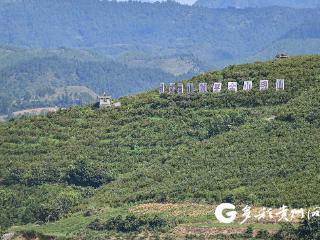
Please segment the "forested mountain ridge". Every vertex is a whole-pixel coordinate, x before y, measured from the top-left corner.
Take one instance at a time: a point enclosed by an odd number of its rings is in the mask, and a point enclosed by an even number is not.
[[[224,89],[221,94],[195,94],[191,96],[166,94],[159,96],[158,89],[133,96],[120,98],[122,106],[101,111],[92,106],[75,107],[46,116],[16,120],[0,124],[0,202],[2,207],[0,225],[4,228],[17,224],[57,222],[9,229],[30,234],[39,234],[61,238],[105,239],[118,234],[125,238],[131,236],[138,229],[126,227],[113,231],[110,225],[123,221],[112,217],[132,215],[131,207],[142,203],[197,202],[212,204],[231,202],[238,205],[251,204],[258,206],[280,207],[284,204],[294,208],[317,206],[319,198],[319,181],[320,153],[318,149],[320,120],[320,56],[305,56],[267,62],[226,67],[223,71],[210,72],[191,79],[193,83],[222,81]],[[225,91],[227,81],[237,81],[241,87],[244,80],[254,80],[254,90],[250,92],[240,91],[235,93]],[[258,87],[260,79],[270,79],[269,91],[259,92]],[[285,79],[285,91],[275,91],[274,85],[277,78]],[[189,224],[195,222],[194,218],[179,218],[174,224]],[[154,221],[160,224],[170,216],[162,215]],[[106,227],[99,221],[110,221]],[[203,224],[204,218],[198,218],[198,223]],[[135,217],[129,216],[131,223],[135,222]],[[209,214],[205,219],[209,221],[213,216]],[[170,229],[176,226],[168,224]]]
[[[272,51],[273,55],[287,50],[286,46],[273,45],[290,31],[304,24],[318,21],[319,9],[294,9],[277,7],[256,9],[216,9],[202,8],[183,5],[173,2],[156,3],[122,2],[121,3],[95,0],[89,1],[84,0],[54,1],[23,0],[9,3],[2,3],[0,10],[0,33],[0,43],[33,48],[58,48],[62,46],[69,48],[88,48],[108,56],[117,56],[127,53],[138,52],[148,54],[155,57],[185,54],[191,54],[211,68],[224,66],[228,64],[242,62],[264,50],[273,46],[278,46]],[[295,38],[296,42],[301,43],[305,54],[309,47],[302,43],[299,39]],[[300,54],[288,45],[289,54]],[[320,39],[308,35],[304,35],[305,39]]]
[[[128,62],[128,58],[114,59],[110,59],[84,49],[68,49],[64,48],[43,50],[45,49],[25,49],[9,47],[1,47],[0,52],[0,114],[9,114],[13,111],[27,108],[55,106],[62,107],[67,107],[71,105],[78,104],[84,105],[97,101],[96,95],[92,94],[92,91],[98,94],[106,92],[116,98],[120,96],[133,94],[144,90],[153,88],[161,82],[172,82],[193,76],[195,74],[203,71],[202,64],[191,56],[165,56],[160,59],[156,60],[149,59],[150,64],[144,64],[148,59],[146,56],[139,58],[140,63],[133,64],[133,61]]]
[[[230,7],[239,8],[259,8],[273,6],[278,6],[296,8],[315,8],[320,7],[320,4],[318,0],[302,0],[304,1],[298,0],[270,0],[266,1],[256,0],[199,0],[194,3],[195,6],[199,6],[213,8],[226,8]]]
[[[292,55],[320,53],[320,38],[319,21],[320,9],[296,9],[277,7],[254,9],[213,9],[183,5],[173,2],[153,3],[127,2],[74,0],[62,1],[36,0],[0,1],[0,44],[16,47],[1,47],[0,52],[0,116],[9,114],[13,111],[25,108],[55,106],[62,107],[81,103],[85,104],[95,100],[91,91],[100,94],[106,91],[114,97],[128,95],[154,87],[160,82],[170,82],[188,78],[209,69],[220,68],[234,63],[259,61],[271,59],[277,54],[282,52]],[[73,92],[78,86],[82,89],[81,93]]]

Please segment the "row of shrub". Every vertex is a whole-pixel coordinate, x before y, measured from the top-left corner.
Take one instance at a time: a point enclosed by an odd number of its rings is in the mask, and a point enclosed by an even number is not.
[[[87,162],[83,160],[79,160],[73,165],[67,169],[65,173],[60,173],[61,169],[48,165],[33,168],[31,171],[28,171],[24,168],[19,169],[17,168],[12,169],[7,176],[6,175],[2,183],[7,186],[17,184],[22,184],[28,186],[32,186],[39,185],[47,183],[66,183],[70,185],[85,187],[92,187],[97,188],[104,184],[108,183],[114,180],[113,177],[109,176],[105,169],[92,165]]]
[[[280,230],[274,237],[275,240],[301,240],[316,240],[320,239],[320,217],[316,216],[309,219],[306,217],[302,222],[297,228],[293,225],[290,223],[283,224]]]
[[[0,187],[0,204],[1,208],[0,215],[0,227],[7,227],[16,224],[38,223],[39,224],[56,221],[60,219],[68,213],[84,199],[92,196],[94,192],[93,188],[74,187],[58,184],[45,184],[40,186],[34,186],[30,187],[17,185],[6,187]]]
[[[115,231],[121,233],[129,233],[140,232],[141,230],[158,231],[164,231],[176,226],[176,222],[172,221],[169,221],[158,216],[142,216],[128,215],[124,217],[120,215],[119,216],[110,218],[104,222],[98,219],[96,219],[88,225],[88,229],[99,231]],[[316,240],[320,239],[320,217],[313,217],[309,219],[307,218],[297,227],[290,223],[286,223],[282,224],[280,230],[274,234],[271,233],[267,230],[263,229],[256,232],[255,233],[253,225],[248,226],[247,230],[242,234],[230,235],[230,238],[225,239],[254,239],[287,240]],[[187,234],[186,239],[201,239],[199,235],[195,236]]]
[[[107,231],[113,231],[126,233],[133,232],[141,231],[143,229],[153,231],[158,230],[164,230],[173,227],[177,224],[173,221],[171,222],[165,219],[158,216],[136,216],[131,214],[124,217],[120,215],[111,218],[103,222],[99,219],[96,219],[88,225],[89,229],[100,231],[106,230]]]

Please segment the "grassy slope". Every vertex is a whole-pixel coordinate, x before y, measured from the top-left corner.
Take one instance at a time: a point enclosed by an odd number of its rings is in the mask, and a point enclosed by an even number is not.
[[[266,92],[253,91],[249,93],[240,92],[235,94],[225,92],[219,95],[171,96],[167,95],[160,97],[156,91],[120,99],[123,105],[121,108],[99,111],[88,108],[74,108],[44,117],[22,120],[0,125],[1,139],[0,152],[0,178],[4,179],[16,169],[22,169],[22,179],[27,180],[33,177],[31,172],[36,172],[41,176],[48,165],[53,169],[58,169],[57,178],[44,180],[45,183],[56,183],[63,189],[67,189],[60,177],[75,160],[81,159],[106,169],[116,180],[96,190],[90,200],[83,200],[82,204],[76,209],[73,218],[81,223],[79,212],[89,208],[104,209],[108,206],[119,207],[114,211],[121,211],[125,206],[145,202],[188,201],[214,203],[225,201],[231,201],[242,204],[277,206],[284,204],[294,207],[304,207],[317,205],[319,197],[319,164],[320,152],[318,147],[320,142],[319,127],[319,110],[320,56],[307,56],[278,61],[248,65],[232,66],[220,72],[214,72],[202,75],[193,79],[195,83],[203,81],[211,83],[217,80],[236,80],[240,83],[245,79],[253,79],[257,89],[258,79],[267,78],[272,80],[271,88],[276,78],[286,78],[286,92],[276,92],[272,89]],[[17,185],[0,187],[5,192],[14,189],[21,191]],[[71,219],[62,220],[56,226],[62,229],[65,221],[75,222]],[[82,224],[79,228],[69,232],[85,231]],[[49,225],[50,232],[56,231],[54,225]],[[276,120],[270,120],[270,116],[276,116]],[[29,186],[30,190],[39,186]],[[97,216],[105,217],[103,213]]]

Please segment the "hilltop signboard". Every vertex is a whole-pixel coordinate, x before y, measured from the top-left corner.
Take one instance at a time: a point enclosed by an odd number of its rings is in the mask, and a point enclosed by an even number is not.
[[[199,92],[202,93],[207,93],[207,83],[200,83],[199,86]]]
[[[174,83],[170,83],[168,87],[168,92],[172,94],[176,93],[176,89],[178,94],[183,94],[184,92],[184,84],[182,83],[178,83],[176,88],[176,84]],[[211,88],[211,92],[215,93],[219,93],[222,91],[223,85],[221,82],[214,82]],[[276,81],[275,88],[277,91],[284,90],[285,88],[285,80],[283,79],[277,79]],[[240,85],[236,82],[228,82],[227,86],[227,90],[231,92],[237,92],[238,90],[238,85]],[[267,91],[269,88],[269,80],[260,80],[259,87],[260,91]],[[210,92],[208,87],[208,83],[199,83],[198,88],[198,92],[201,93],[206,93]],[[253,88],[253,82],[251,81],[244,81],[243,86],[243,91],[251,91]],[[186,88],[187,94],[191,94],[195,92],[194,85],[193,83],[187,83],[187,87]],[[166,92],[166,88],[165,83],[161,83],[160,85],[159,92],[160,94],[164,94]]]
[[[277,92],[279,90],[284,90],[285,85],[284,84],[284,79],[277,79],[276,82],[276,88]]]
[[[182,83],[178,83],[178,92],[179,94],[183,94],[184,92],[184,85]]]
[[[263,91],[268,90],[269,85],[269,81],[267,80],[261,80],[260,83],[260,91]]]
[[[237,92],[238,85],[237,82],[228,82],[228,90],[231,91]]]
[[[253,86],[253,85],[252,81],[245,81],[243,86],[243,90],[245,91],[249,91],[252,90]]]
[[[187,86],[187,93],[190,94],[194,92],[194,87],[193,83],[188,83]]]

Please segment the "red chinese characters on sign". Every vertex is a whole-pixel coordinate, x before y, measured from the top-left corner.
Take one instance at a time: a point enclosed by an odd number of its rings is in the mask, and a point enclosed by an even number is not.
[[[252,81],[244,81],[243,89],[244,91],[248,91],[252,90],[253,85]]]
[[[169,93],[175,93],[175,83],[170,83],[169,86]]]
[[[202,93],[207,93],[207,83],[200,83],[199,86],[199,92]]]
[[[228,82],[228,90],[231,91],[237,92],[237,82]]]
[[[159,93],[162,94],[165,92],[165,85],[166,84],[162,83],[160,85]]]
[[[263,91],[268,90],[269,85],[269,81],[267,80],[260,80],[260,91]]]
[[[215,93],[220,93],[222,89],[222,83],[219,83],[217,82],[213,84],[212,87],[212,92]]]
[[[178,90],[177,88],[178,94],[183,94],[184,92],[184,85],[182,83],[178,83]]]

